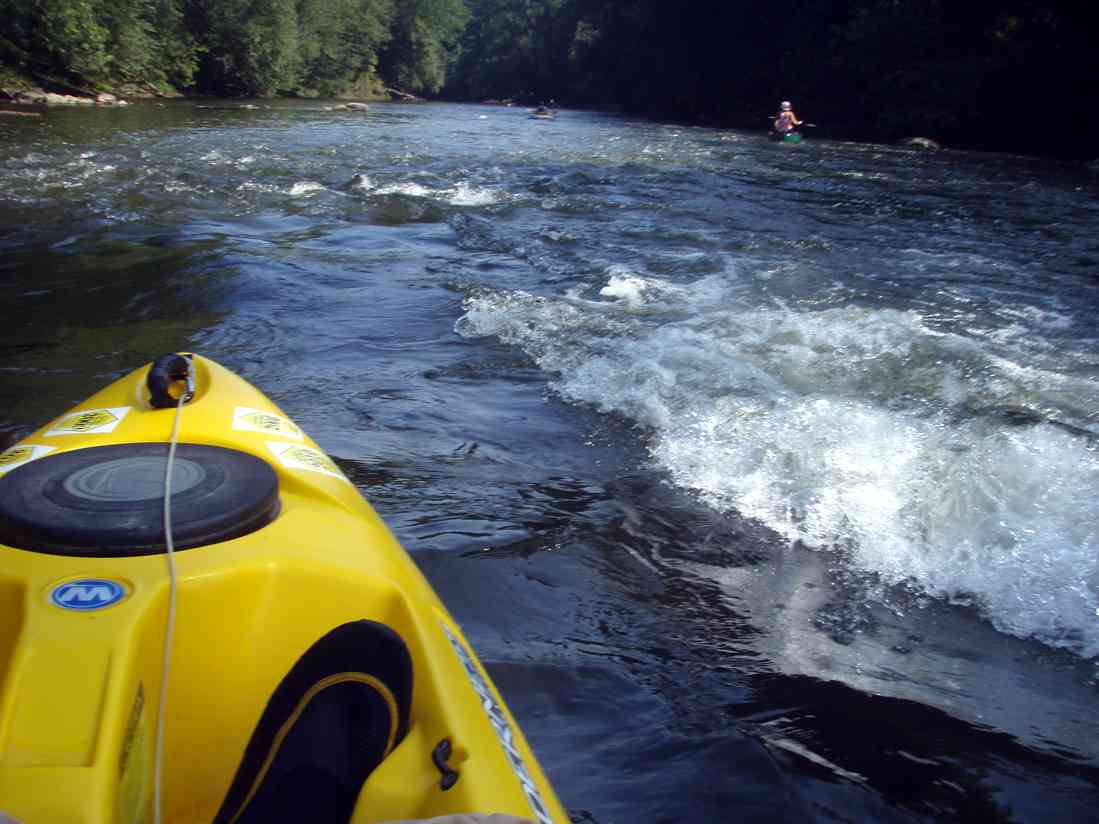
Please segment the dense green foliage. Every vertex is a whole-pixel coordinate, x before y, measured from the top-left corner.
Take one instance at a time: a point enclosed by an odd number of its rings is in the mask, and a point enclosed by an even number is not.
[[[4,65],[25,70],[35,74],[58,75],[77,82],[109,79],[118,82],[188,86],[192,81],[197,64],[198,46],[186,26],[180,0],[4,0],[0,0],[0,18],[6,22],[0,33],[0,60]]]
[[[0,0],[0,61],[8,67],[85,86],[108,88],[129,84],[229,96],[334,94],[389,85],[407,92],[466,100],[506,99],[614,107],[643,114],[727,125],[764,127],[780,98],[793,98],[796,111],[837,135],[886,139],[921,133],[949,143],[1042,152],[1090,151],[1078,137],[1098,124],[1084,91],[1099,62],[1089,40],[1099,12],[1081,0],[665,0]]]
[[[394,0],[376,0],[367,4],[361,0],[300,0],[298,7],[300,72],[298,88],[302,93],[332,96],[342,91],[362,74],[373,74],[377,67],[379,51],[391,40],[390,26],[394,12]]]
[[[382,57],[385,76],[400,87],[434,94],[440,91],[448,78],[448,72],[456,57],[458,40],[469,19],[468,10],[461,0],[400,0],[393,26],[393,38]]]
[[[393,83],[412,93],[438,93],[457,54],[457,40],[469,16],[462,0],[161,0],[0,0],[0,15],[6,24],[0,32],[0,63],[40,77],[92,88],[143,87],[166,90],[170,88],[220,96],[335,95],[350,88]]]

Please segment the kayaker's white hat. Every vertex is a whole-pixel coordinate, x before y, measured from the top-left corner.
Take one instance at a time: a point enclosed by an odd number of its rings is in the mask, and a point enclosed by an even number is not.
[[[792,104],[788,101],[783,101],[781,104],[781,109],[784,110],[788,110],[792,109]]]

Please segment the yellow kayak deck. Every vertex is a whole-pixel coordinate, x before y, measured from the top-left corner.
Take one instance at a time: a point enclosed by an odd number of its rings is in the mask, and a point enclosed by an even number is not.
[[[308,753],[324,747],[319,761],[340,762],[340,746],[365,759],[353,735],[374,730],[381,757],[341,815],[358,824],[467,812],[508,813],[544,824],[569,821],[520,730],[458,627],[409,556],[345,475],[292,421],[249,383],[208,359],[193,355],[194,397],[179,408],[178,443],[232,450],[259,459],[277,478],[277,502],[248,533],[177,549],[174,626],[167,685],[161,682],[171,588],[166,553],[160,549],[67,546],[42,550],[34,544],[34,525],[0,536],[0,810],[27,824],[152,821],[156,733],[161,691],[165,688],[161,815],[166,822],[254,821],[250,807],[287,798],[324,808],[323,791],[300,781],[314,769]],[[0,500],[19,516],[10,491],[78,449],[117,456],[141,444],[167,444],[178,410],[151,407],[146,366],[121,379],[0,455]],[[403,643],[411,669],[411,693],[402,700],[400,678],[387,675],[388,659]],[[49,497],[80,482],[67,480],[28,494]],[[339,736],[306,729],[334,717]]]

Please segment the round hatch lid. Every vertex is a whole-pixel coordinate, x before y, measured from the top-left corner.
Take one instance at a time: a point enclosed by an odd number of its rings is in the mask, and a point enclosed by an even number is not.
[[[92,447],[43,457],[15,469],[0,479],[0,542],[23,549],[52,554],[95,557],[112,557],[156,554],[166,550],[163,491],[168,449],[167,443],[141,443]],[[268,463],[250,454],[226,448],[193,444],[178,444],[172,473],[172,528],[175,550],[194,548],[245,535],[273,521],[279,509],[277,474]]]

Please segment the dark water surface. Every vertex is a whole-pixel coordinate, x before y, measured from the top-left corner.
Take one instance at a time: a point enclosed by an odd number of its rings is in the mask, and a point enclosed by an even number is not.
[[[18,438],[118,376],[167,350],[195,349],[254,381],[335,456],[412,552],[485,660],[575,818],[605,824],[738,821],[1095,821],[1099,794],[1099,498],[1099,181],[1074,168],[1036,160],[815,141],[776,146],[761,135],[657,125],[568,110],[546,123],[517,108],[376,105],[367,115],[330,112],[315,102],[214,109],[186,102],[0,121],[0,278],[6,321],[0,329],[0,436]]]

